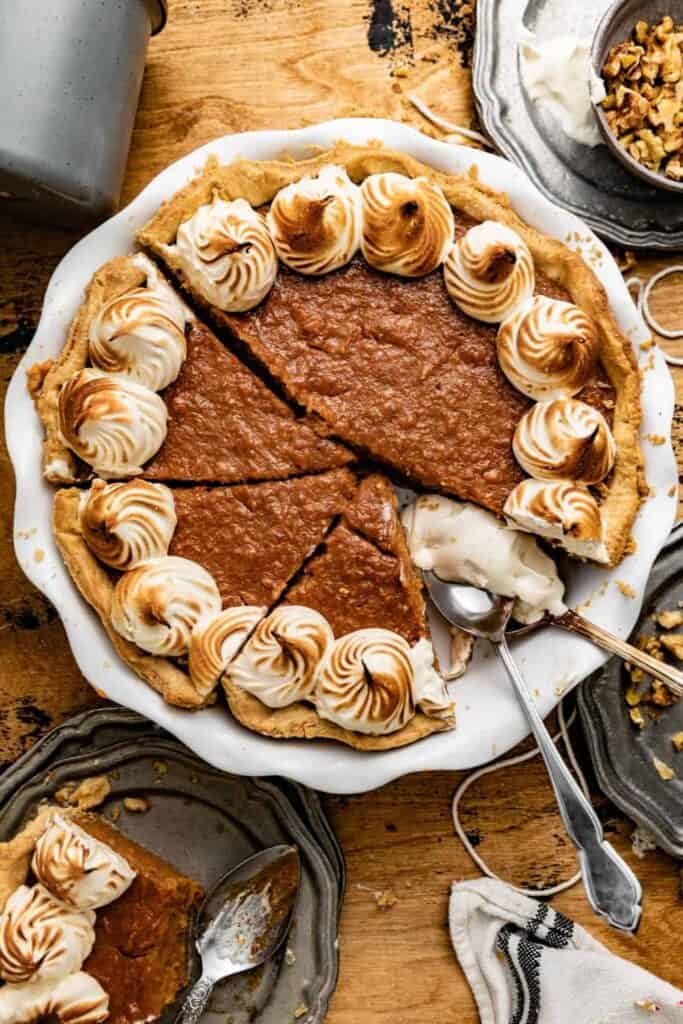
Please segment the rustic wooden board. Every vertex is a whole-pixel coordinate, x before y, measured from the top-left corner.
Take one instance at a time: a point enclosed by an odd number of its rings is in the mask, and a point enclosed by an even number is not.
[[[468,63],[473,35],[472,4],[455,0],[235,0],[171,0],[168,27],[151,45],[123,197],[129,201],[162,167],[216,136],[245,129],[297,127],[336,116],[367,115],[404,119],[438,137],[406,99],[414,92],[443,116],[463,126],[474,124]],[[407,778],[373,794],[325,801],[349,862],[348,894],[342,921],[340,981],[329,1018],[332,1024],[413,1024],[414,1020],[466,1024],[478,1020],[469,991],[449,949],[445,924],[450,881],[478,875],[451,831],[450,798],[460,776],[438,773]],[[61,625],[50,605],[23,579],[12,552],[13,479],[3,444],[0,465],[0,762],[10,762],[51,725],[99,700],[76,670]],[[488,776],[469,792],[463,809],[465,825],[498,871],[521,884],[552,884],[572,871],[576,859],[564,835],[541,764],[533,762],[505,775]],[[596,791],[596,801],[608,833],[642,877],[646,912],[637,938],[621,936],[596,922],[579,887],[555,900],[557,907],[587,926],[612,949],[683,987],[683,965],[671,952],[683,926],[677,864],[659,853],[637,861],[630,852],[630,825]],[[55,265],[78,237],[65,230],[35,227],[0,220],[0,366],[3,391],[38,322],[44,288]],[[656,309],[669,324],[683,317],[683,293],[673,278],[657,294]],[[643,255],[631,272],[648,275],[668,261]],[[677,447],[683,457],[683,411],[679,406],[676,427]],[[393,906],[380,910],[376,900],[389,890],[398,898]],[[683,370],[675,373],[679,397],[683,402]]]

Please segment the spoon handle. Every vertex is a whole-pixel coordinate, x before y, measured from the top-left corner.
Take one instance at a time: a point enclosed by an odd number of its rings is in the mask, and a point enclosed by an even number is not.
[[[679,696],[683,695],[683,672],[664,662],[660,661],[585,619],[572,610],[554,620],[556,624],[590,639],[598,646],[620,657],[624,660],[642,669],[662,682],[674,693]]]
[[[635,931],[640,921],[642,892],[640,884],[633,873],[604,837],[602,826],[590,802],[584,795],[565,764],[550,736],[503,637],[502,641],[495,645],[541,752],[555,793],[560,813],[569,837],[578,849],[586,894],[593,909],[615,927],[630,932]]]
[[[209,999],[215,984],[214,980],[203,975],[189,992],[176,1020],[176,1024],[198,1024]]]

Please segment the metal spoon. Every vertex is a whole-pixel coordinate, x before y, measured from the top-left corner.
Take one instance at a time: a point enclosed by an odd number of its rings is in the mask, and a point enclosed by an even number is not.
[[[261,965],[277,951],[288,934],[299,887],[300,875],[299,854],[294,846],[279,845],[264,850],[244,861],[221,878],[207,895],[200,913],[196,946],[202,961],[202,974],[189,993],[176,1020],[176,1024],[197,1024],[218,981]]]
[[[659,680],[677,696],[683,696],[683,671],[655,658],[636,647],[624,641],[579,615],[569,608],[562,616],[547,616],[529,625],[515,626],[506,630],[508,637],[522,636],[544,625],[555,625],[587,638],[603,649],[640,668],[650,675]]]
[[[637,878],[604,837],[602,826],[595,812],[563,761],[552,740],[508,648],[505,631],[512,612],[514,601],[469,586],[443,581],[431,571],[424,571],[423,576],[433,602],[446,620],[473,635],[490,640],[502,660],[519,702],[542,755],[555,793],[560,813],[569,837],[578,850],[586,895],[594,910],[616,928],[631,932],[636,931],[641,915],[642,889]]]

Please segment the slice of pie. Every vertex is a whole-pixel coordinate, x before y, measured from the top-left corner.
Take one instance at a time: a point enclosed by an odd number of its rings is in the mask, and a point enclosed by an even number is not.
[[[55,495],[54,522],[56,540],[67,567],[82,594],[97,612],[120,657],[171,703],[183,707],[202,707],[210,694],[199,692],[192,683],[184,657],[156,655],[125,638],[112,623],[112,610],[117,582],[123,569],[168,555],[184,566],[197,564],[215,582],[217,609],[250,606],[267,608],[275,602],[311,551],[317,546],[356,490],[355,476],[348,469],[341,469],[280,482],[214,488],[194,487],[170,489],[144,481],[109,486],[97,481],[89,492],[75,488],[59,490]],[[163,612],[157,604],[154,614],[163,621]],[[172,572],[164,581],[173,584]]]
[[[314,555],[307,561],[298,577],[288,589],[280,606],[295,609],[312,609],[327,621],[336,639],[360,631],[370,634],[379,627],[398,635],[413,649],[421,640],[430,643],[421,583],[413,568],[397,514],[397,500],[391,483],[383,476],[374,474],[363,481],[337,524]],[[320,717],[313,702],[299,702],[276,708],[271,707],[239,685],[234,663],[227,668],[224,683],[231,711],[239,721],[250,728],[269,736],[282,737],[338,739],[358,749],[381,750],[404,745],[453,726],[452,711],[436,716],[417,711],[401,729],[386,734],[366,735]],[[369,689],[375,684],[368,678]]]
[[[544,387],[525,389],[523,370],[547,379],[547,397],[556,397],[549,385],[561,382],[560,391],[608,412],[618,456],[600,493],[605,560],[614,565],[621,559],[641,497],[641,459],[638,441],[640,383],[631,346],[619,331],[599,280],[577,252],[525,225],[503,197],[478,184],[474,178],[443,174],[401,153],[341,143],[320,156],[299,162],[208,164],[204,173],[169,200],[139,234],[140,242],[159,258],[193,298],[250,358],[258,360],[296,402],[324,420],[332,433],[417,486],[475,502],[501,515],[508,497],[525,475],[511,449],[517,423]],[[219,241],[221,226],[241,220],[237,197],[267,212],[266,225],[280,262],[274,274],[266,248],[245,257],[261,272],[262,292],[249,297],[215,284],[214,264],[231,258]],[[503,365],[499,323],[532,304],[522,328],[513,323],[513,358]],[[358,234],[350,227],[360,203]],[[453,246],[467,232],[464,249]],[[468,234],[471,227],[482,227],[478,237]]]
[[[92,1024],[105,1020],[112,1024],[155,1024],[173,1005],[190,980],[192,928],[204,890],[154,853],[133,842],[99,815],[68,808],[45,807],[12,841],[0,844],[0,912],[5,940],[0,951],[0,971],[5,983],[0,986],[0,1015],[2,1019],[71,1021],[82,1018]]]
[[[297,416],[262,380],[223,346],[205,325],[198,321],[147,258],[141,254],[114,259],[96,272],[58,360],[30,368],[29,384],[46,429],[44,468],[47,479],[64,483],[88,479],[96,456],[111,456],[111,449],[142,447],[142,466],[131,461],[128,471],[117,472],[111,464],[101,467],[107,476],[144,475],[152,480],[227,483],[284,478],[346,465],[353,457],[347,448],[316,433],[313,420]],[[115,414],[121,393],[105,391],[102,375],[127,373],[131,386],[160,392],[153,409],[148,409],[138,391],[122,397],[131,399],[130,423]],[[111,430],[86,438],[89,414],[108,403]],[[146,433],[154,438],[134,436],[144,416]],[[58,396],[69,389],[70,402]]]

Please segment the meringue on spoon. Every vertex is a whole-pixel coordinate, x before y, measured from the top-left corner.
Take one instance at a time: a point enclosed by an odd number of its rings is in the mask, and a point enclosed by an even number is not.
[[[554,624],[591,640],[598,646],[639,667],[662,682],[676,695],[683,695],[683,673],[614,636],[567,607],[564,601],[564,587],[553,560],[541,550],[533,536],[511,529],[489,512],[476,506],[451,500],[440,495],[421,495],[403,511],[402,520],[412,561],[421,570],[434,572],[441,580],[464,583],[514,600],[510,617],[522,624],[521,628],[506,628],[508,635],[521,635],[542,624]]]

